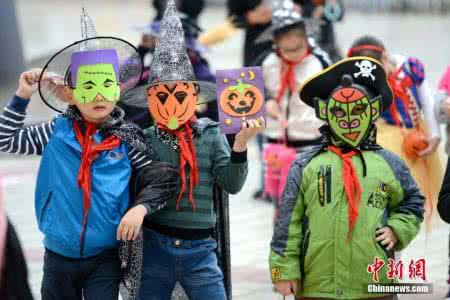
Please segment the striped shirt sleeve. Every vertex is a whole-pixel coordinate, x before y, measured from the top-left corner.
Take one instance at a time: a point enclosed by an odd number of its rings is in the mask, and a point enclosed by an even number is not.
[[[136,170],[138,170],[152,163],[152,160],[146,153],[138,151],[137,149],[130,146],[130,150],[128,154],[133,168]]]
[[[14,96],[10,103],[5,107],[0,117],[0,151],[14,154],[37,155],[41,155],[53,132],[54,120],[31,126],[24,127],[24,122],[26,115],[26,110],[29,100]]]

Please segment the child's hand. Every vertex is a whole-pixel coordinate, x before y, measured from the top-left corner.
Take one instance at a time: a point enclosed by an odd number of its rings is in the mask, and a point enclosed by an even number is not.
[[[387,251],[392,250],[398,241],[398,239],[395,234],[393,230],[390,227],[386,226],[376,231],[376,241],[379,242],[381,241],[381,243],[385,248]]]
[[[296,280],[284,280],[280,281],[276,281],[274,284],[275,290],[279,293],[284,296],[289,296],[290,294],[294,294],[294,296],[297,292],[298,286],[298,281]]]
[[[143,221],[143,220],[147,213],[147,209],[142,205],[137,205],[137,206],[129,210],[122,219],[119,225],[117,232],[117,240],[124,240],[122,241],[131,240],[135,240],[139,234]]]
[[[428,146],[423,150],[417,153],[419,157],[425,157],[435,152],[440,143],[440,138],[438,137],[428,138]]]
[[[266,103],[266,109],[267,115],[271,118],[275,120],[278,120],[281,116],[281,112],[279,104],[274,100],[268,100]]]
[[[247,148],[247,144],[249,140],[250,139],[255,136],[263,130],[265,126],[265,123],[264,118],[261,117],[261,118],[249,120],[242,123],[242,127],[240,131],[236,134],[235,141],[233,147],[233,151],[238,152],[242,152],[246,150]]]
[[[36,68],[28,71],[24,72],[20,75],[19,82],[19,87],[16,93],[16,95],[22,98],[26,99],[30,99],[32,95],[37,89],[37,85],[42,69],[38,68]]]

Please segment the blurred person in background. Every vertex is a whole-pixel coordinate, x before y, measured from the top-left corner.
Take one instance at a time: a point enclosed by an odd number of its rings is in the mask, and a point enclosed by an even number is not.
[[[435,103],[436,113],[440,122],[446,126],[446,142],[445,149],[448,156],[450,153],[450,125],[449,127],[450,119],[450,67],[449,65],[439,81],[438,90],[436,97],[436,105]],[[447,166],[438,202],[438,212],[444,222],[450,223],[450,168],[449,159]],[[450,264],[449,266],[447,283],[450,284]],[[447,299],[450,299],[450,287],[447,294]],[[450,242],[449,244],[449,257],[450,255]]]
[[[197,22],[199,16],[203,10],[205,6],[205,0],[176,0],[175,3],[178,11],[182,14],[186,15]],[[156,11],[155,20],[161,20],[163,16],[166,5],[168,0],[152,0],[151,2],[153,7]]]
[[[400,156],[406,163],[410,169],[413,176],[426,197],[426,224],[429,228],[432,213],[436,205],[439,189],[437,182],[442,182],[443,174],[442,166],[437,149],[441,138],[439,125],[434,108],[434,99],[425,75],[425,68],[422,62],[416,58],[390,54],[381,41],[373,36],[363,36],[355,40],[348,52],[348,56],[369,56],[381,62],[387,74],[389,84],[394,94],[394,101],[390,108],[384,112],[376,125],[378,130],[377,141],[380,145]],[[361,63],[360,68],[360,76],[367,76],[370,69],[366,63]]]
[[[439,82],[438,89],[436,97],[436,105],[435,103],[436,114],[438,117],[440,122],[446,125],[446,145],[445,147],[447,154],[450,154],[450,125],[449,127],[450,119],[450,66],[448,66],[441,78]]]
[[[251,0],[247,1],[233,0],[227,0],[229,14],[237,26],[245,30],[245,38],[243,58],[243,66],[250,66],[260,65],[267,55],[272,51],[273,41],[267,40],[261,43],[257,42],[258,37],[269,28],[272,20],[272,5],[277,3],[277,0]],[[343,16],[343,6],[340,0],[324,0],[320,1],[314,0],[294,0],[295,5],[294,9],[313,22],[315,27],[318,27],[317,34],[315,37],[319,46],[329,53],[331,57],[334,61],[340,58],[339,52],[335,44],[335,39],[333,23],[341,20]]]
[[[16,232],[7,217],[0,191],[0,299],[5,300],[32,300],[33,298],[28,282],[28,273],[25,258]]]
[[[273,51],[276,49],[271,31],[272,15],[273,6],[280,2],[278,1],[248,0],[250,1],[227,0],[229,14],[237,26],[245,30],[245,39],[243,53],[243,65],[247,66],[262,65],[266,58],[276,56]],[[327,67],[330,63],[329,55],[315,45],[313,38],[310,38],[309,45],[310,49],[321,62],[323,67]],[[309,11],[312,4],[308,1],[294,0],[293,10],[301,14],[303,10],[303,4]],[[271,200],[266,197],[264,191],[265,187],[263,181],[260,188],[256,190],[253,196],[256,199],[264,199]],[[264,176],[264,169],[262,153],[263,149],[263,136],[258,136],[257,140],[260,152],[261,169],[263,174],[262,181]]]
[[[265,190],[270,196],[275,198],[275,203],[278,208],[280,192],[283,187],[282,179],[277,192],[272,191],[271,167],[274,156],[278,154],[283,162],[278,163],[287,169],[297,153],[308,151],[321,142],[321,134],[318,130],[324,123],[315,116],[314,109],[299,100],[296,91],[299,84],[315,74],[323,70],[324,66],[319,58],[312,52],[309,44],[304,19],[294,8],[293,0],[282,0],[274,8],[271,28],[275,50],[263,61],[263,72],[266,94],[267,127],[263,133],[267,142],[264,152],[266,159],[266,175]],[[285,177],[282,171],[277,177]],[[281,144],[288,148],[275,146]]]
[[[301,5],[304,18],[309,19],[313,28],[317,28],[312,35],[313,35],[319,47],[325,51],[330,56],[332,61],[335,62],[342,58],[342,56],[336,42],[334,27],[334,23],[342,20],[344,13],[344,7],[341,0],[301,0],[299,4]]]

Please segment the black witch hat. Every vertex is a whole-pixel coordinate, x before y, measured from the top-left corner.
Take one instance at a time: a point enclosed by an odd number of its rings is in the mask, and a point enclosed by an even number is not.
[[[272,21],[270,26],[258,36],[255,43],[260,43],[273,40],[274,36],[278,33],[282,32],[290,28],[298,25],[302,26],[306,26],[305,21],[300,12],[296,11],[295,6],[293,0],[274,0],[272,3]]]
[[[110,50],[112,49],[116,51],[118,57],[119,71],[119,81],[121,85],[121,97],[137,85],[142,75],[143,69],[142,60],[139,55],[136,48],[128,42],[120,38],[103,36],[97,36],[94,23],[87,13],[83,6],[81,16],[81,37],[82,39],[71,44],[54,54],[45,65],[38,84],[39,93],[44,103],[52,109],[58,112],[64,112],[69,104],[65,101],[64,87],[70,85],[70,66],[73,53],[81,51]],[[42,80],[44,73],[46,73],[49,80]]]

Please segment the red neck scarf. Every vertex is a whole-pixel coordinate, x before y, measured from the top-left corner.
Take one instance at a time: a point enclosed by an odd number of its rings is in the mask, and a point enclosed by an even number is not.
[[[81,164],[79,169],[78,178],[78,184],[83,192],[83,226],[86,226],[88,211],[90,207],[91,185],[91,168],[92,164],[100,152],[113,149],[119,146],[121,142],[119,138],[113,135],[110,136],[101,143],[96,145],[93,137],[97,130],[97,125],[95,124],[84,121],[86,128],[85,134],[82,133],[77,121],[73,121],[73,126],[76,137],[81,146],[82,150]]]
[[[189,179],[189,201],[194,211],[196,209],[196,205],[193,196],[193,192],[194,186],[198,185],[199,177],[198,172],[197,159],[194,145],[193,140],[193,132],[191,127],[192,123],[196,120],[195,115],[191,120],[186,123],[183,128],[175,130],[171,130],[166,127],[162,125],[158,125],[158,128],[162,130],[172,134],[176,136],[178,141],[180,152],[179,168],[179,172],[181,180],[181,187],[180,192],[178,196],[176,206],[177,210],[179,209],[179,205],[182,197],[186,189],[186,166],[188,165],[190,170]]]
[[[279,104],[287,88],[292,94],[296,89],[297,84],[295,78],[295,67],[303,61],[310,53],[309,49],[305,54],[295,61],[288,60],[283,57],[279,51],[276,51],[282,62],[281,66],[280,71],[281,82],[277,97],[277,101]]]
[[[409,112],[411,107],[410,97],[407,90],[413,85],[412,80],[409,76],[405,76],[401,79],[397,78],[402,70],[402,66],[396,70],[396,71],[389,75],[388,80],[389,85],[393,91],[394,97],[394,103],[391,104],[389,110],[396,125],[398,126],[402,126],[401,118],[397,108],[397,101],[401,101],[406,111]]]
[[[344,188],[347,196],[348,204],[349,223],[349,227],[348,240],[350,236],[359,214],[358,214],[361,197],[361,188],[355,168],[352,162],[352,157],[358,154],[358,152],[353,150],[344,154],[341,149],[337,147],[333,146],[328,146],[328,150],[334,153],[340,157],[343,162],[342,173],[344,184]]]

